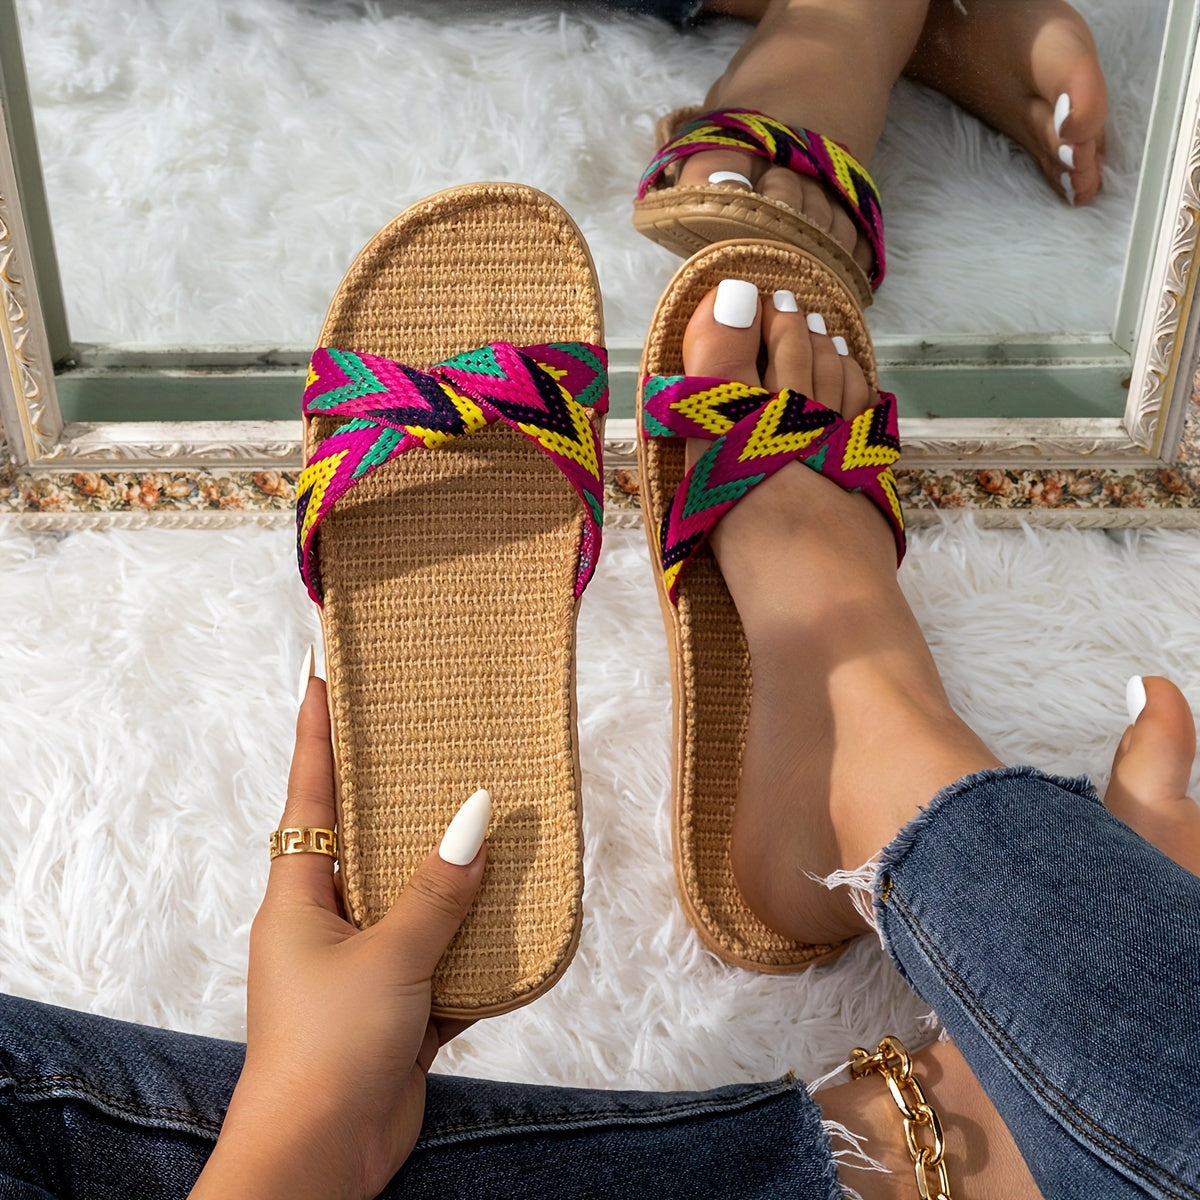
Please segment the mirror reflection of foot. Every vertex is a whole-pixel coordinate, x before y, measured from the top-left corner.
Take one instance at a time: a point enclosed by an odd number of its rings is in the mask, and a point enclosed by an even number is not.
[[[964,0],[931,0],[924,31],[905,72],[909,77],[930,86],[1024,147],[1039,165],[1051,187],[1070,204],[1091,204],[1101,187],[1108,94],[1095,42],[1084,18],[1066,0]]]
[[[924,20],[926,0],[774,0],[765,6],[756,28],[705,97],[705,108],[746,108],[760,111],[796,130],[810,129],[845,146],[859,162],[867,165],[883,128],[890,92],[911,52]],[[685,161],[678,178],[681,185],[704,184],[716,170],[743,174],[755,190],[802,213],[846,248],[864,271],[870,271],[874,257],[869,243],[847,213],[839,198],[824,184],[731,148],[695,154]]]
[[[1157,676],[1133,677],[1129,686],[1131,724],[1126,730],[1117,749],[1104,801],[1107,808],[1163,853],[1192,872],[1200,875],[1200,806],[1186,795],[1196,749],[1196,732],[1193,714],[1181,690],[1169,680]]]

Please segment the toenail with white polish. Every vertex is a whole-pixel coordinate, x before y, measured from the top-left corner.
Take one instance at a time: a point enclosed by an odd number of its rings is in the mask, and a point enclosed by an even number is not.
[[[835,335],[831,340],[834,347],[840,356],[845,357],[849,357],[849,349],[845,338],[839,335]]]
[[[1074,146],[1068,144],[1064,144],[1059,147],[1058,156],[1060,161],[1070,170],[1075,170],[1075,163]]]
[[[1064,191],[1067,200],[1070,205],[1074,206],[1076,202],[1076,194],[1069,172],[1064,172],[1060,178],[1060,183]]]
[[[1054,112],[1054,127],[1056,136],[1061,136],[1061,129],[1071,111],[1071,103],[1069,95],[1064,92],[1058,97]]]
[[[806,322],[809,329],[812,333],[823,335],[827,334],[827,326],[824,317],[818,313],[809,313],[806,318]]]
[[[743,329],[749,328],[753,323],[757,314],[758,298],[758,290],[756,285],[748,281],[733,279],[725,279],[719,283],[713,309],[714,320],[727,327]]]
[[[740,173],[729,171],[715,171],[708,176],[708,183],[715,185],[726,183],[735,183],[753,191],[753,185],[750,179]]]
[[[1134,724],[1145,707],[1147,699],[1143,678],[1139,675],[1132,675],[1127,682],[1125,697],[1130,722]]]
[[[773,302],[775,310],[779,312],[795,313],[798,312],[798,305],[795,296],[790,290],[781,289],[774,292],[773,297]]]

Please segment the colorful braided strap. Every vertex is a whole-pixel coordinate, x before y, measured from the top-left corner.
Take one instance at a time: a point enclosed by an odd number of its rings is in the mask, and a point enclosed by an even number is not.
[[[602,452],[600,436],[587,413],[608,411],[607,360],[604,348],[586,343],[554,343],[520,347],[497,341],[421,370],[383,358],[334,348],[318,348],[311,361],[302,405],[306,418],[330,412],[348,420],[320,443],[297,482],[297,536],[300,573],[314,601],[323,602],[315,534],[328,511],[353,485],[386,462],[417,447],[435,449],[458,437],[497,422],[509,425],[539,446],[560,469],[584,503],[584,517],[575,587],[577,599],[592,576],[600,548],[603,513]]]
[[[755,110],[727,109],[700,114],[683,125],[674,139],[659,149],[641,179],[637,195],[639,200],[661,182],[665,170],[672,164],[697,152],[731,148],[765,158],[771,163],[818,180],[836,192],[849,216],[872,247],[874,262],[869,276],[873,288],[880,286],[886,270],[881,202],[877,187],[864,166],[841,144],[808,129],[794,129]]]
[[[664,579],[671,602],[677,604],[679,580],[683,568],[710,535],[719,520],[753,488],[790,462],[798,461],[832,480],[846,491],[867,494],[892,525],[899,565],[905,550],[904,523],[891,466],[900,455],[895,396],[879,392],[879,402],[851,421],[795,391],[771,392],[764,388],[704,377],[648,376],[643,383],[643,434],[647,437],[702,438],[713,443],[684,477],[659,527],[659,546]]]

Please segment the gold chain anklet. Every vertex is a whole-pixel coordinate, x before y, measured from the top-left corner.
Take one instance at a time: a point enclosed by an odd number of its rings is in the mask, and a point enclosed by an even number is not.
[[[896,1105],[903,1117],[906,1146],[913,1161],[919,1200],[952,1200],[947,1168],[944,1160],[945,1144],[942,1126],[938,1115],[926,1099],[917,1079],[912,1074],[912,1063],[909,1051],[898,1039],[889,1036],[883,1038],[873,1054],[862,1048],[852,1049],[849,1067],[855,1080],[875,1072],[882,1075]],[[936,1169],[938,1191],[931,1191],[929,1176],[931,1167]],[[923,1144],[919,1139],[919,1132],[927,1128],[933,1145]]]

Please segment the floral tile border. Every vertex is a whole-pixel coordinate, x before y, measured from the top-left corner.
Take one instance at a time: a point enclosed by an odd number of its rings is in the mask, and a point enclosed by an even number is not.
[[[27,514],[106,514],[225,513],[286,512],[293,509],[297,472],[174,470],[98,472],[57,472],[9,467],[0,471],[0,512]]]

